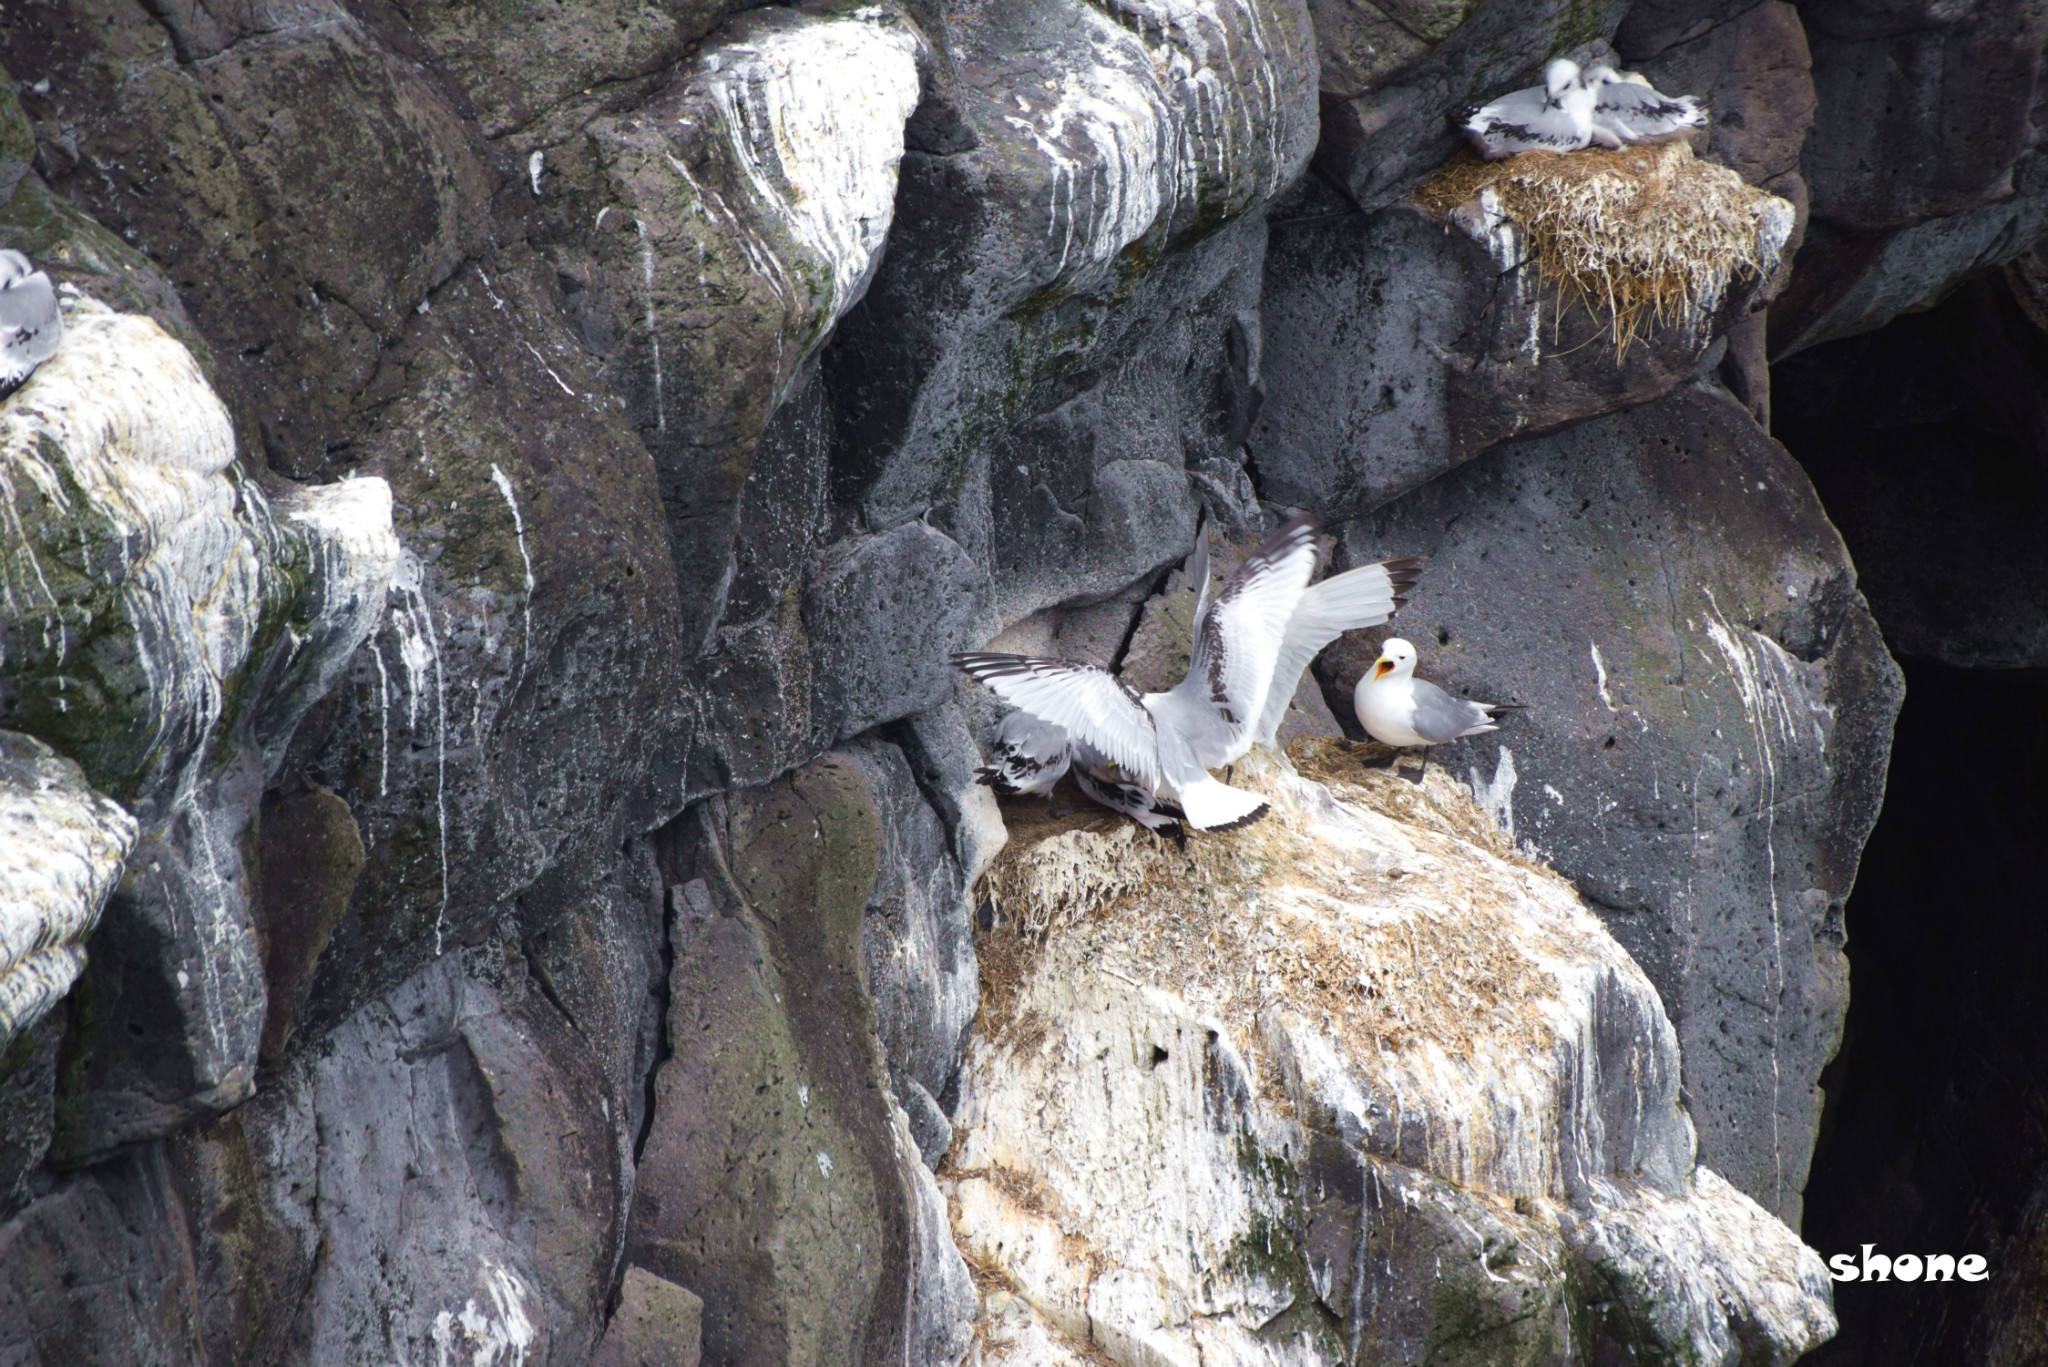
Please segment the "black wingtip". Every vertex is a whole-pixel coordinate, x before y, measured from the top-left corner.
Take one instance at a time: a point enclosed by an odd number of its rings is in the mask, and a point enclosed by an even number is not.
[[[1380,562],[1395,590],[1399,592],[1412,588],[1421,576],[1427,557],[1401,557]]]
[[[1270,811],[1270,803],[1261,803],[1258,807],[1240,818],[1231,822],[1208,828],[1214,831],[1228,831],[1240,829],[1250,826],[1265,817]]]

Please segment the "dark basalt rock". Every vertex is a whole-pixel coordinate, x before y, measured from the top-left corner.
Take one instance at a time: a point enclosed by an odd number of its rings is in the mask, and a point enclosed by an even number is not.
[[[1898,313],[1934,299],[1956,279],[1998,265],[2026,250],[2048,225],[2048,174],[2035,152],[2034,120],[2048,40],[2048,11],[2028,0],[1955,8],[1914,4],[1868,6],[1847,1],[1801,7],[1812,53],[1816,108],[1813,131],[1802,155],[1802,172],[1811,190],[1814,227],[1787,293],[1773,309],[1771,349],[1774,356],[1881,326]]]
[[[870,901],[900,875],[884,842],[882,814],[910,815],[871,790],[863,775],[874,763],[833,757],[749,794],[721,813],[719,803],[700,805],[662,837],[672,901],[668,1057],[654,1077],[655,1112],[639,1155],[635,1203],[625,1245],[628,1259],[705,1297],[704,1348],[713,1361],[957,1361],[973,1304],[964,1265],[949,1238],[927,1238],[928,1227],[944,1228],[943,1205],[894,1106],[873,1002],[864,984]]]

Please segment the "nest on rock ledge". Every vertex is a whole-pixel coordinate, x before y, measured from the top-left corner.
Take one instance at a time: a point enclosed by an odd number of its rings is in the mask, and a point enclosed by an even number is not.
[[[1505,268],[1533,261],[1557,292],[1560,318],[1573,302],[1609,322],[1617,356],[1657,326],[1703,327],[1739,272],[1760,276],[1774,268],[1792,224],[1792,206],[1724,167],[1699,160],[1684,140],[1612,150],[1592,149],[1566,154],[1532,152],[1489,163],[1464,149],[1415,189],[1409,201],[1438,221],[1460,216],[1474,236],[1491,243]]]
[[[1307,738],[1287,747],[1293,774],[1256,751],[1237,763],[1232,782],[1268,795],[1274,811],[1242,830],[1191,833],[1184,850],[1117,814],[1084,802],[1058,817],[1037,797],[1003,802],[1010,840],[984,876],[979,893],[994,905],[1001,924],[978,938],[985,1029],[1011,1048],[1035,1047],[1043,1024],[1014,1008],[1019,991],[1055,939],[1076,934],[1089,943],[1083,956],[1135,965],[1177,964],[1182,988],[1233,1020],[1255,1016],[1258,992],[1243,975],[1255,954],[1251,946],[1277,892],[1343,901],[1358,897],[1359,859],[1317,838],[1302,802],[1337,800],[1394,823],[1430,865],[1453,849],[1487,854],[1540,879],[1566,886],[1549,868],[1516,852],[1494,820],[1440,764],[1419,788],[1389,769],[1363,769],[1360,755],[1381,752],[1323,738]],[[1477,1029],[1515,1034],[1516,1013],[1504,1003],[1530,993],[1528,967],[1476,952],[1469,916],[1502,901],[1494,888],[1462,885],[1412,920],[1338,944],[1310,920],[1288,919],[1291,948],[1273,960],[1269,976],[1379,1048],[1418,1030],[1436,1039],[1469,1039]],[[1421,991],[1425,962],[1435,986]],[[1323,786],[1306,792],[1295,776]]]

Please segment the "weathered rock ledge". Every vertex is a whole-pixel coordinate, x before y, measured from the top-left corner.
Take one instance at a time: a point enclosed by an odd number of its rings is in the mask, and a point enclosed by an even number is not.
[[[1582,1363],[1625,1351],[1642,1362],[1789,1363],[1835,1329],[1823,1263],[1774,1217],[1695,1160],[1694,1128],[1678,1100],[1678,1039],[1648,979],[1560,876],[1512,852],[1490,819],[1440,770],[1419,790],[1312,740],[1296,747],[1313,779],[1276,767],[1253,778],[1276,802],[1266,823],[1177,851],[1128,826],[1013,806],[1011,845],[988,876],[1000,924],[982,939],[985,1011],[961,1079],[957,1143],[941,1169],[959,1239],[985,1287],[978,1330],[984,1363],[1251,1364],[1369,1362]]]

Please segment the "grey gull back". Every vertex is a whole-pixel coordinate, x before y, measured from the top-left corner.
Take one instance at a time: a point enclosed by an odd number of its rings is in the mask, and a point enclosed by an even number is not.
[[[1584,81],[1595,97],[1592,118],[1592,139],[1609,148],[1664,141],[1707,124],[1707,112],[1693,96],[1667,97],[1633,73],[1618,73],[1611,66],[1599,65],[1586,70]]]

